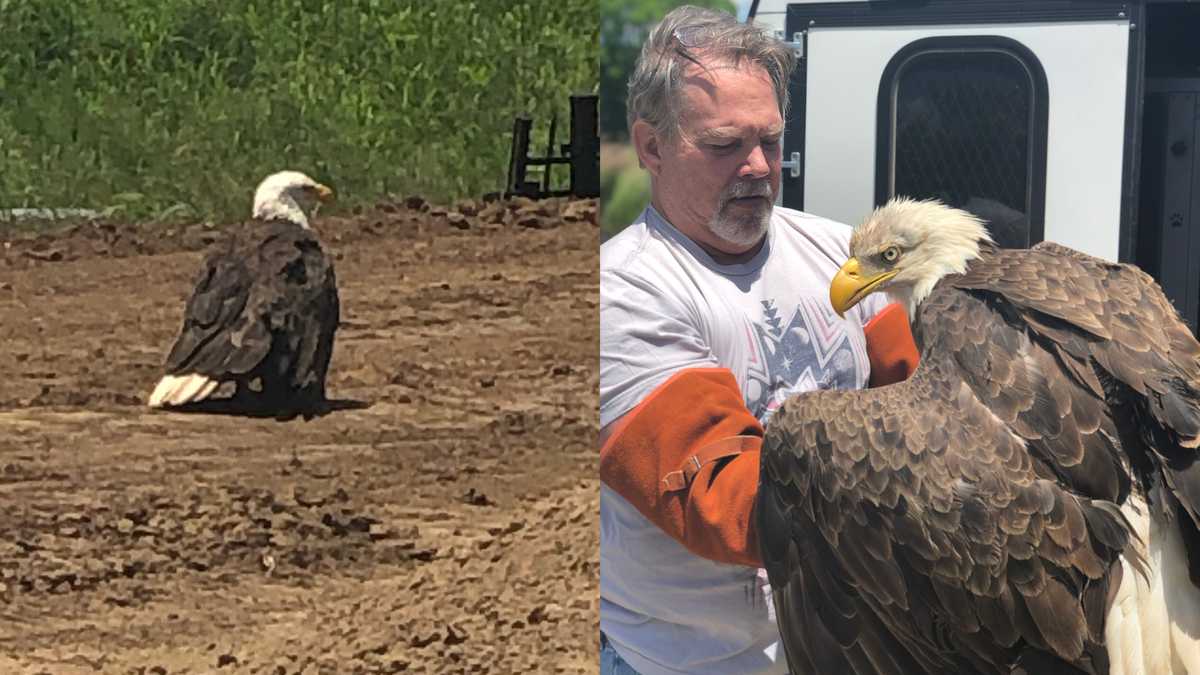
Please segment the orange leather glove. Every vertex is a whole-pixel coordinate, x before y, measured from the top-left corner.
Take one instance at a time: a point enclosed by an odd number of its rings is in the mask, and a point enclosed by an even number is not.
[[[867,352],[871,367],[869,387],[877,387],[902,381],[908,378],[916,368],[919,361],[919,354],[912,335],[907,314],[899,303],[891,303],[873,317],[864,327]]]
[[[746,407],[741,392],[730,370],[722,368],[687,369],[672,376],[623,418],[615,432],[601,448],[600,478],[635,507],[648,519],[695,554],[721,562],[758,566],[762,565],[751,518],[758,482],[762,426]]]

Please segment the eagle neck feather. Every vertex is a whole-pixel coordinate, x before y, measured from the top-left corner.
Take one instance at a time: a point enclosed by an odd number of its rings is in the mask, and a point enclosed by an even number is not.
[[[293,223],[306,230],[310,229],[307,216],[294,199],[285,194],[260,203],[255,207],[254,217],[266,220],[285,220]]]
[[[931,259],[932,273],[928,274],[916,283],[907,297],[894,297],[892,298],[906,306],[910,319],[914,317],[917,306],[926,299],[944,277],[964,274],[972,261],[994,253],[997,248],[989,241],[972,237],[948,239],[931,251]]]

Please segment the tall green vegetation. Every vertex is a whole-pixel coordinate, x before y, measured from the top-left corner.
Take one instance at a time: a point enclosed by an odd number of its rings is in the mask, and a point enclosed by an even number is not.
[[[601,237],[603,241],[616,234],[633,222],[650,201],[650,175],[638,166],[638,159],[633,146],[627,143],[604,143],[601,148]]]
[[[131,218],[239,218],[248,214],[251,187],[265,174],[285,167],[303,170],[337,188],[343,204],[363,203],[387,193],[420,193],[438,200],[474,195],[504,187],[514,114],[532,113],[543,136],[551,113],[558,112],[564,130],[570,93],[596,92],[598,42],[595,0],[419,1],[335,0],[0,0],[5,35],[0,44],[0,208],[33,206],[107,208]]]

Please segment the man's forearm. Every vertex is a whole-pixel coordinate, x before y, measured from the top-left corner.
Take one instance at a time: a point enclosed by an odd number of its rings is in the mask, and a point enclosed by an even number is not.
[[[681,371],[655,390],[640,405],[611,426],[601,449],[600,478],[656,525],[697,555],[716,561],[756,566],[761,564],[752,516],[757,487],[762,427],[745,406],[735,379],[727,369],[704,368]]]

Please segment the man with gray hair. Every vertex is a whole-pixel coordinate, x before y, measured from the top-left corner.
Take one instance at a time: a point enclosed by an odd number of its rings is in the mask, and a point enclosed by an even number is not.
[[[848,256],[849,226],[774,205],[779,189],[788,82],[796,61],[789,47],[724,13],[687,6],[671,11],[649,35],[629,84],[628,125],[639,159],[651,176],[652,201],[636,222],[603,245],[601,257],[601,673],[668,675],[683,673],[787,673],[761,567],[753,516],[763,424],[789,394],[820,388],[856,388],[904,379],[915,365],[916,354],[903,310],[873,296],[839,319],[828,302],[828,284]]]

